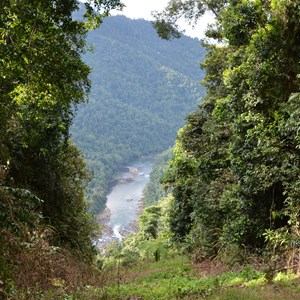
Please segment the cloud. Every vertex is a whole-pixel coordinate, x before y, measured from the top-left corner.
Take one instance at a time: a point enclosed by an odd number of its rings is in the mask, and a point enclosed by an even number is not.
[[[122,14],[130,18],[135,19],[141,18],[148,20],[153,20],[151,13],[153,11],[162,11],[168,4],[169,0],[125,0],[121,1],[126,5],[122,12],[115,12],[111,13],[114,15],[118,14]],[[213,16],[209,14],[205,14],[198,22],[198,23],[194,28],[183,21],[180,22],[180,26],[184,29],[186,34],[192,37],[204,38],[205,34],[205,30],[207,26],[207,24],[213,22]]]
[[[164,9],[168,2],[168,0],[125,0],[121,1],[127,6],[123,9],[122,15],[123,14],[130,18],[142,18],[148,20],[152,20],[151,13],[152,11],[156,10],[160,11]]]

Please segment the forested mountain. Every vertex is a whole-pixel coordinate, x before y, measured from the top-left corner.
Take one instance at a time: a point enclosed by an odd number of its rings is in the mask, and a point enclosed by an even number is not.
[[[93,69],[91,76],[92,86],[89,104],[79,106],[72,130],[72,136],[78,146],[82,149],[89,165],[94,173],[94,178],[89,187],[91,200],[97,210],[101,209],[105,203],[105,195],[108,185],[115,171],[123,164],[137,157],[154,153],[158,153],[173,145],[177,131],[184,123],[186,114],[196,108],[201,98],[202,92],[199,82],[203,76],[200,66],[200,62],[203,58],[204,50],[197,39],[185,37],[179,40],[167,41],[161,40],[157,35],[150,22],[143,20],[132,20],[122,16],[109,17],[104,24],[97,30],[89,33],[88,40],[93,46],[94,52],[85,54],[84,59]]]

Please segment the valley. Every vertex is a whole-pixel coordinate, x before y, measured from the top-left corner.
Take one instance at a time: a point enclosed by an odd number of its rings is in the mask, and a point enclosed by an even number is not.
[[[193,111],[201,101],[203,89],[199,84],[204,74],[200,67],[200,62],[204,57],[205,51],[200,45],[199,40],[184,36],[181,40],[164,41],[159,38],[149,22],[142,20],[131,20],[123,16],[115,16],[107,19],[100,29],[89,33],[87,39],[94,50],[83,57],[87,64],[91,66],[93,70],[90,76],[92,83],[91,95],[88,103],[78,107],[71,130],[72,137],[83,153],[87,163],[93,174],[91,183],[88,188],[88,199],[91,210],[97,212],[104,210],[107,192],[114,175],[119,168],[140,157],[150,155],[157,154],[174,145],[177,130],[184,125],[186,114]]]

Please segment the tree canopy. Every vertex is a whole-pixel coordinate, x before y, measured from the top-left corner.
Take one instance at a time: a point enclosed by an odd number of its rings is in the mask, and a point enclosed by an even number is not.
[[[90,69],[81,59],[82,53],[86,51],[85,38],[88,29],[98,25],[111,9],[121,7],[120,1],[86,1],[86,12],[82,20],[73,20],[73,14],[79,7],[79,2],[74,0],[31,0],[17,1],[5,0],[1,2],[0,15],[0,147],[0,224],[1,279],[11,272],[10,255],[16,255],[17,251],[25,251],[25,240],[31,238],[44,226],[49,226],[53,232],[51,244],[71,249],[88,261],[93,255],[92,239],[96,228],[91,216],[87,214],[84,193],[88,175],[80,153],[69,139],[69,129],[72,122],[74,108],[86,99],[90,86],[88,76]]]
[[[216,14],[216,22],[207,29],[207,36],[216,39],[218,43],[206,44],[208,51],[203,66],[206,70],[206,76],[203,82],[207,89],[207,94],[198,109],[188,117],[188,122],[179,133],[170,169],[165,176],[165,182],[172,186],[175,199],[171,224],[175,240],[189,240],[195,249],[199,250],[199,258],[226,253],[232,253],[233,248],[242,251],[256,251],[271,243],[274,251],[284,244],[285,249],[298,249],[299,241],[299,177],[300,171],[299,148],[299,103],[300,44],[299,1],[264,0],[246,1],[171,1],[162,16],[171,17],[170,24],[183,12],[190,18],[197,18],[207,9]]]

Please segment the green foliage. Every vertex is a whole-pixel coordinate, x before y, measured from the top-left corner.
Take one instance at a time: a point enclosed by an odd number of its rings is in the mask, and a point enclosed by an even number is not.
[[[143,299],[205,299],[210,296],[214,299],[213,295],[217,294],[221,291],[230,287],[245,284],[263,279],[264,274],[248,267],[238,272],[225,272],[218,276],[214,275],[206,276],[201,278],[197,278],[192,269],[187,265],[185,260],[172,259],[164,261],[163,268],[159,263],[153,270],[153,266],[148,264],[143,263],[143,272],[137,273],[135,277],[130,272],[132,279],[118,286],[107,286],[102,294],[106,294],[107,299],[125,299],[129,297],[140,297]],[[136,270],[136,266],[134,269],[129,271]]]
[[[88,177],[84,162],[78,149],[73,145],[68,145],[68,148],[60,155],[61,163],[56,170],[52,168],[52,176],[55,175],[59,180],[53,187],[50,200],[46,195],[43,196],[47,204],[43,208],[43,215],[51,220],[51,225],[57,229],[56,243],[69,246],[73,249],[85,260],[92,260],[95,250],[92,241],[99,235],[99,228],[92,215],[87,212],[87,207],[84,195]]]
[[[160,38],[167,40],[170,40],[174,38],[179,38],[181,37],[181,33],[179,32],[178,28],[174,26],[168,21],[166,21],[162,19],[163,20],[158,20],[154,23],[153,24],[154,29],[156,30]]]
[[[127,272],[117,274],[118,278],[114,278],[110,284],[104,287],[99,288],[89,285],[84,288],[72,293],[65,292],[63,288],[45,293],[40,293],[28,292],[27,295],[35,298],[33,299],[51,299],[55,298],[68,299],[127,299],[131,298],[152,299],[226,299],[259,299],[263,300],[276,299],[276,300],[285,299],[290,300],[298,298],[299,289],[297,276],[293,274],[285,274],[281,273],[277,278],[274,284],[270,285],[265,283],[262,273],[248,267],[236,272],[225,272],[219,275],[210,275],[199,278],[190,267],[186,259],[180,258],[176,258],[171,260],[167,260],[162,263],[154,264],[144,263],[137,268],[127,270]],[[24,294],[17,294],[19,299],[25,299]]]
[[[173,38],[177,38],[181,37],[181,32],[178,25],[180,19],[184,19],[191,24],[197,24],[197,21],[203,16],[206,11],[210,11],[216,16],[218,16],[224,5],[230,1],[226,0],[188,0],[177,0],[175,1],[169,1],[164,11],[160,12],[154,12],[155,22],[152,23],[154,27],[161,38],[169,40]]]
[[[139,216],[139,222],[138,220],[139,225],[139,229],[140,233],[144,236],[145,239],[152,239],[150,238],[157,239],[159,220],[161,213],[161,208],[157,206],[149,206],[144,209],[143,213]]]
[[[37,209],[43,204],[41,200],[27,190],[14,188],[6,188],[0,187],[0,205],[1,209],[0,216],[0,254],[1,252],[0,261],[0,280],[4,280],[6,290],[8,290],[13,283],[11,279],[14,267],[14,261],[12,260],[13,252],[17,251],[18,247],[25,239],[26,235],[36,229],[37,225],[41,222],[42,218],[40,211]]]
[[[5,284],[5,296],[9,298],[10,289],[20,286],[27,288],[34,285],[47,289],[50,276],[57,272],[59,262],[61,262],[61,274],[66,272],[66,267],[72,254],[83,261],[91,263],[94,257],[94,249],[92,242],[97,230],[94,218],[86,212],[85,192],[88,176],[83,160],[78,150],[69,140],[69,131],[72,121],[74,108],[85,100],[90,87],[88,76],[90,69],[80,57],[86,51],[85,41],[87,23],[93,19],[99,22],[106,16],[109,10],[121,6],[120,1],[87,1],[85,20],[73,20],[73,13],[79,9],[79,2],[75,0],[65,1],[58,0],[16,1],[3,0],[1,4],[0,13],[0,119],[0,238],[0,293],[2,293],[2,284]],[[101,14],[96,17],[95,6]],[[50,273],[41,275],[43,271]]]
[[[138,222],[138,233],[126,236],[122,242],[115,242],[106,247],[104,255],[100,259],[104,269],[114,269],[118,265],[124,267],[134,265],[142,261],[154,261],[158,262],[162,259],[166,259],[175,255],[178,251],[173,246],[171,240],[171,235],[169,226],[172,198],[170,195],[160,200],[156,206],[150,206],[146,207],[139,217]]]
[[[155,205],[161,199],[167,196],[168,192],[168,189],[164,187],[161,181],[164,174],[168,169],[168,163],[170,159],[171,159],[173,155],[173,151],[171,147],[157,157],[155,161],[154,165],[150,174],[150,180],[146,187],[144,191],[143,204],[143,206]]]
[[[211,1],[218,6],[217,12],[208,6],[216,14],[215,37],[223,43],[216,45],[206,45],[208,49],[207,60],[201,65],[207,70],[203,83],[207,88],[207,94],[203,102],[195,112],[188,117],[188,123],[179,131],[172,161],[164,182],[172,188],[174,200],[171,218],[171,227],[175,241],[185,241],[188,250],[194,249],[194,255],[197,260],[213,256],[226,257],[228,253],[237,253],[236,257],[243,258],[243,253],[264,249],[274,249],[268,253],[276,260],[283,251],[294,261],[287,252],[299,253],[299,135],[299,71],[300,51],[299,1]],[[179,1],[179,6],[175,9],[168,7],[167,12],[174,17],[184,8],[180,6],[184,3],[204,5],[202,1]],[[191,10],[191,6],[184,6],[186,13]]]

